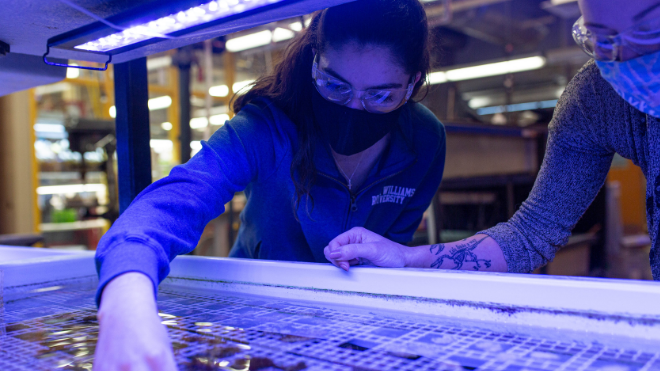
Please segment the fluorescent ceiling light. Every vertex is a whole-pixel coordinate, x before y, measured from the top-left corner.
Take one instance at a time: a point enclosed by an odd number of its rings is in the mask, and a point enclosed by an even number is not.
[[[80,69],[76,68],[67,68],[66,77],[67,78],[71,79],[75,79],[79,77],[80,73]],[[74,66],[78,66],[78,64],[72,63],[69,65]]]
[[[228,51],[233,52],[237,52],[270,44],[272,40],[272,32],[269,30],[262,31],[242,36],[227,40],[225,46]]]
[[[172,130],[173,126],[172,123],[168,122],[163,122],[161,125],[161,127],[163,130],[168,131]]]
[[[470,108],[475,109],[488,106],[492,104],[493,100],[489,97],[485,96],[481,97],[476,97],[469,100],[468,105]]]
[[[541,56],[530,57],[500,62],[491,63],[470,67],[459,68],[445,71],[432,72],[428,76],[429,84],[438,84],[450,81],[460,81],[519,72],[539,69],[545,66],[546,62],[545,58]]]
[[[229,95],[229,89],[227,85],[217,85],[219,86],[214,86],[209,89],[209,95],[216,97],[225,97]],[[255,82],[255,80],[246,80],[237,82],[232,85],[232,91],[237,92],[249,85]]]
[[[499,106],[485,107],[477,109],[477,115],[488,115],[507,112],[516,112],[540,109],[553,108],[557,106],[558,100],[548,100],[546,101],[531,102],[525,103],[512,104],[505,106]]]
[[[65,194],[70,194],[86,192],[105,192],[107,187],[103,184],[75,184],[73,185],[66,185],[44,186],[37,187],[37,194],[42,195]]]
[[[233,92],[237,92],[249,85],[254,83],[256,81],[254,80],[245,80],[243,81],[237,82],[232,85],[232,88]]]
[[[155,110],[164,109],[170,107],[172,103],[171,97],[167,96],[160,96],[162,97],[153,98],[148,100],[148,106],[149,110]],[[109,109],[109,114],[111,118],[116,118],[116,106],[111,106]]]
[[[172,102],[172,101],[171,97],[167,96],[160,96],[162,97],[153,98],[148,100],[148,104],[149,110],[155,110],[167,108],[171,106]]]
[[[198,117],[196,118],[192,118],[190,121],[190,128],[194,129],[198,129],[205,128],[208,124],[206,117]]]
[[[50,124],[38,123],[33,126],[33,127],[36,132],[57,133],[64,133],[65,129],[64,125],[60,124]]]
[[[209,125],[206,117],[198,117],[190,120],[190,127],[193,129],[200,129],[205,128]],[[229,115],[225,114],[216,115],[210,116],[211,125],[216,126],[220,126],[224,125],[227,120],[229,120]]]
[[[225,124],[225,122],[229,120],[229,115],[225,114],[218,114],[220,115],[215,115],[210,117],[210,118],[211,125],[217,126],[221,126]]]
[[[275,42],[279,42],[291,39],[295,36],[294,32],[288,29],[277,27],[273,32],[272,37],[272,41]]]
[[[163,139],[150,139],[150,146],[156,153],[171,152],[173,149],[173,143],[171,140]]]
[[[191,140],[190,145],[192,151],[191,155],[194,155],[195,154],[202,149],[202,146],[201,141],[192,141]]]
[[[282,1],[283,0],[215,0],[186,10],[170,14],[148,22],[134,25],[124,30],[81,44],[74,46],[75,49],[102,52],[106,52],[155,38],[163,38],[170,34],[217,20]]]
[[[229,89],[227,85],[220,85],[218,86],[214,86],[209,89],[209,93],[211,96],[218,97],[224,97],[228,96],[229,92]]]
[[[227,40],[225,46],[228,51],[233,52],[238,52],[250,49],[267,45],[273,42],[279,42],[291,39],[296,35],[292,30],[296,31],[302,30],[302,25],[298,22],[289,24],[291,30],[279,27],[273,31],[267,30],[261,31]]]
[[[290,24],[289,25],[290,29],[294,31],[298,32],[302,31],[303,27],[302,23],[300,22],[294,22]]]
[[[447,79],[449,81],[459,81],[486,77],[526,71],[542,68],[546,62],[545,58],[540,56],[536,56],[525,58],[501,62],[492,63],[471,67],[462,68],[446,71]]]
[[[428,75],[428,79],[430,84],[438,84],[447,82],[447,76],[445,72],[433,72]]]

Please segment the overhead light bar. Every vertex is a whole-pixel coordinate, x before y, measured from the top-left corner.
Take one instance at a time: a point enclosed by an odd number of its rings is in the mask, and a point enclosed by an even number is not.
[[[157,2],[151,2],[131,9],[123,13],[107,18],[98,17],[84,9],[77,9],[94,18],[97,22],[49,39],[48,46],[72,50],[81,50],[106,54],[118,54],[125,51],[146,45],[159,40],[177,38],[194,32],[206,27],[210,27],[257,12],[262,12],[284,3],[289,3],[297,0],[165,0]]]
[[[160,37],[181,30],[197,26],[232,15],[273,3],[282,0],[217,0],[165,16],[144,24],[137,25],[122,31],[76,46],[75,49],[104,52],[130,45],[156,37]]]
[[[533,56],[524,58],[506,61],[485,64],[476,66],[453,69],[445,71],[441,71],[430,73],[428,77],[430,84],[438,84],[448,82],[454,82],[480,78],[534,70],[542,68],[546,65],[546,59],[541,56]]]

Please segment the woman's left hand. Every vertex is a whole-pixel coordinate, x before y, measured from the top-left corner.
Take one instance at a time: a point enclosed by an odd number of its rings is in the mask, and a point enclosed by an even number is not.
[[[393,268],[406,266],[407,260],[407,247],[394,242],[362,227],[355,227],[348,231],[341,234],[335,238],[325,247],[324,252],[327,259],[336,266],[347,271],[351,265],[358,265],[362,261],[367,260],[372,264],[381,267],[389,267]]]

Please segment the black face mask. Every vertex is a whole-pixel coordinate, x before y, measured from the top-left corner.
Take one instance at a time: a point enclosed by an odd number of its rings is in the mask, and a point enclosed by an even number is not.
[[[352,155],[363,151],[372,146],[396,127],[402,107],[385,114],[378,114],[370,113],[364,110],[358,110],[330,102],[323,98],[314,88],[313,90],[312,105],[318,127],[321,135],[330,145],[335,152],[344,155]]]

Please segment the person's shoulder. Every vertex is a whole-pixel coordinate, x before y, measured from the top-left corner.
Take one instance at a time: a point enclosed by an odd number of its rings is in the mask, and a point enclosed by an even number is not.
[[[552,140],[567,147],[593,151],[601,151],[605,149],[608,154],[612,146],[612,139],[624,136],[629,125],[630,111],[631,106],[617,94],[609,83],[601,76],[600,71],[594,61],[590,59],[578,72],[569,83],[559,100],[549,127]]]
[[[442,123],[435,115],[435,114],[421,103],[416,102],[410,104],[409,110],[412,124],[415,130],[421,134],[421,136],[430,136],[444,141],[445,135],[445,129]]]
[[[576,74],[567,86],[564,94],[572,100],[576,100],[584,107],[592,106],[618,108],[622,102],[622,98],[617,94],[609,83],[602,77],[599,69],[594,60],[590,59]]]

